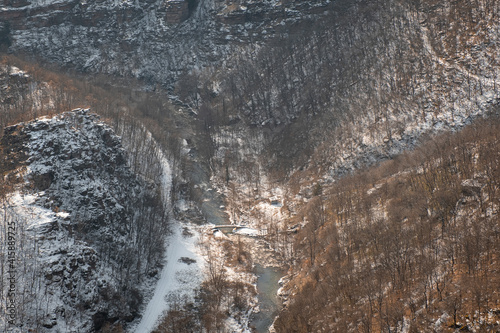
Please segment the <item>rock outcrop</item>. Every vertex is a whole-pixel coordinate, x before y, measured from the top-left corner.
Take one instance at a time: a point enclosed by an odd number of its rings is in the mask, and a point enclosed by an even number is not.
[[[40,332],[95,332],[106,326],[121,326],[137,317],[144,292],[144,282],[155,275],[163,255],[163,240],[168,228],[164,205],[157,197],[156,187],[133,174],[127,164],[127,156],[114,132],[86,110],[77,109],[51,118],[44,118],[6,128],[1,144],[3,158],[0,162],[0,169],[11,181],[13,191],[4,195],[2,202],[2,224],[15,223],[16,229],[13,238],[18,246],[16,250],[17,268],[16,293],[14,298],[17,308],[16,324],[24,331],[35,329]],[[15,326],[1,320],[0,324]],[[43,294],[43,305],[39,305]]]

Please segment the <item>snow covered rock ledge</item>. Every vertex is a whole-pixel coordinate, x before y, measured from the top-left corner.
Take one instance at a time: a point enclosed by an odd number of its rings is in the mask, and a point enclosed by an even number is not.
[[[137,317],[145,287],[157,274],[163,253],[163,240],[169,229],[164,206],[159,198],[157,185],[149,183],[133,174],[127,164],[127,155],[114,131],[87,110],[79,109],[50,118],[42,118],[7,128],[0,144],[1,151],[0,168],[4,180],[1,187],[0,218],[2,239],[12,238],[11,252],[6,244],[0,247],[1,265],[9,267],[8,254],[12,252],[12,274],[5,271],[1,277],[4,287],[9,280],[14,291],[1,293],[0,325],[19,332],[34,330],[38,332],[96,332],[106,327],[119,329]],[[14,304],[15,311],[6,308],[6,304]],[[11,225],[16,228],[8,230]]]

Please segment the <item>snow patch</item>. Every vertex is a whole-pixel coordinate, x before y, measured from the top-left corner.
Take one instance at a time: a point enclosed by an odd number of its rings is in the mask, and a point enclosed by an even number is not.
[[[166,241],[166,262],[163,268],[152,299],[149,302],[137,326],[131,328],[129,331],[134,332],[149,333],[158,325],[158,321],[169,308],[168,299],[174,296],[178,296],[194,300],[194,291],[202,283],[202,273],[204,269],[204,259],[198,252],[196,248],[199,237],[199,231],[191,227],[192,237],[184,237],[182,223],[178,223],[173,229],[173,234]],[[182,258],[190,258],[197,261],[188,266]]]

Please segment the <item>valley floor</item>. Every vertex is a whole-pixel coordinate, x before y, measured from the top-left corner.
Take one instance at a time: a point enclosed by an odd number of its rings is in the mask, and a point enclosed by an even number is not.
[[[162,270],[152,297],[148,303],[140,320],[136,326],[131,326],[129,332],[151,332],[157,325],[163,314],[168,311],[170,302],[180,302],[187,299],[193,301],[195,296],[194,292],[201,284],[203,277],[202,273],[204,269],[204,259],[197,248],[197,243],[199,239],[199,232],[196,227],[188,226],[183,226],[181,222],[176,222],[171,235],[166,238],[166,251],[165,264]]]

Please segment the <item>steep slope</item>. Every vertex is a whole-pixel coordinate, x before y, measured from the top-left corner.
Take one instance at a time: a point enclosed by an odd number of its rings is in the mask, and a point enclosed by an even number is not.
[[[4,1],[0,13],[0,21],[8,22],[11,28],[12,50],[38,55],[44,59],[84,71],[105,73],[141,78],[150,83],[163,83],[171,86],[182,72],[222,64],[228,56],[242,49],[255,47],[275,34],[275,30],[286,21],[296,22],[310,15],[319,15],[330,0],[319,1],[312,4],[302,1],[239,1],[228,4],[220,0],[167,1],[163,0],[143,1],[95,1],[83,2],[71,1]],[[189,15],[177,14],[176,5],[185,6]]]
[[[243,55],[232,60],[229,71],[224,69],[211,75],[197,87],[185,88],[187,98],[197,110],[205,139],[199,153],[210,162],[213,178],[230,198],[240,192],[239,199],[255,203],[253,189],[259,190],[261,183],[280,188],[287,197],[284,204],[289,214],[294,214],[295,197],[312,191],[316,183],[328,183],[359,168],[392,158],[405,150],[414,148],[423,137],[447,131],[458,131],[475,119],[496,114],[500,98],[498,52],[498,1],[478,1],[476,7],[465,1],[452,2],[418,1],[386,1],[382,3],[362,0],[347,0],[334,2],[326,15],[313,24],[298,24],[290,29],[289,34],[274,40],[251,55]],[[262,210],[253,214],[257,219]],[[236,221],[247,216],[235,216]]]
[[[299,25],[288,34],[261,48],[258,53],[235,59],[230,72],[224,71],[216,77],[217,89],[211,90],[209,83],[203,86],[207,91],[201,91],[204,114],[215,125],[226,125],[240,118],[248,125],[262,128],[261,133],[267,141],[264,145],[265,159],[280,177],[299,168],[323,169],[324,176],[336,176],[364,164],[389,157],[411,147],[420,134],[459,128],[481,114],[488,113],[492,106],[498,104],[499,95],[498,84],[498,1],[478,1],[475,6],[466,1],[449,2],[421,1],[391,1],[379,2],[356,0],[335,1],[327,15],[313,24]]]
[[[499,184],[500,177],[499,118],[490,118],[487,122],[480,121],[455,135],[443,135],[428,141],[411,153],[405,154],[394,160],[345,178],[330,186],[323,187],[310,197],[293,221],[304,224],[295,238],[296,261],[290,270],[290,280],[281,291],[288,304],[275,323],[276,332],[454,332],[458,331],[483,332],[499,332],[500,247]]]
[[[283,332],[338,331],[365,331],[455,329],[459,324],[471,330],[496,330],[498,262],[494,259],[498,254],[498,219],[496,214],[477,208],[487,202],[496,207],[496,196],[481,190],[473,201],[470,193],[497,183],[496,175],[481,180],[482,165],[467,166],[468,171],[456,171],[459,163],[449,156],[417,160],[424,165],[424,190],[411,182],[421,176],[419,168],[399,170],[412,173],[409,180],[404,175],[373,180],[374,184],[364,183],[364,177],[349,178],[338,185],[329,185],[364,167],[394,158],[437,134],[459,132],[482,117],[493,121],[499,112],[498,1],[456,2],[416,1],[337,1],[327,15],[313,26],[299,25],[294,36],[276,40],[254,54],[233,59],[231,70],[213,74],[208,80],[186,94],[198,107],[201,131],[207,139],[200,151],[211,162],[212,180],[227,197],[226,209],[232,221],[248,223],[267,230],[269,244],[283,255],[284,263],[291,263],[290,306],[279,318],[275,328]],[[495,150],[474,154],[483,143],[492,148],[498,140],[487,136],[476,140],[463,139],[465,147],[451,146],[440,140],[434,142],[439,151],[467,149],[464,159],[498,156]],[[382,204],[376,199],[386,195],[387,186],[364,195],[376,182],[393,184],[392,197]],[[323,212],[320,193],[323,188],[336,192],[327,196],[328,205]],[[305,228],[295,239],[297,246],[290,249],[288,237],[301,227]],[[497,127],[491,127],[484,135],[490,135]],[[278,209],[269,209],[274,200]],[[405,194],[405,188],[411,188],[413,192]],[[466,218],[455,220],[456,214]]]
[[[13,249],[8,248],[6,243],[2,245],[2,267],[10,267],[14,273],[4,270],[1,277],[4,282],[13,277],[10,283],[14,293],[2,292],[3,304],[15,304],[15,314],[11,322],[1,322],[7,327],[17,328],[24,332],[33,329],[39,331],[90,332],[99,330],[107,325],[120,326],[136,317],[141,304],[146,280],[156,274],[163,252],[164,235],[168,232],[167,218],[158,188],[133,174],[127,165],[127,158],[118,138],[109,127],[98,121],[98,117],[85,110],[76,110],[51,118],[45,118],[8,127],[2,139],[2,173],[5,178],[2,200],[2,238],[12,239]],[[7,253],[15,258],[15,266],[9,266]],[[15,225],[14,229],[7,231],[7,225]]]

